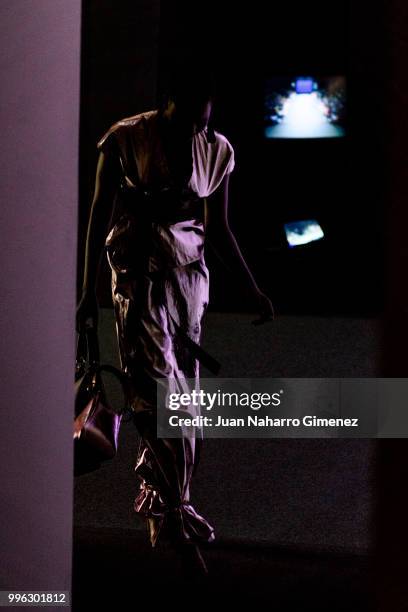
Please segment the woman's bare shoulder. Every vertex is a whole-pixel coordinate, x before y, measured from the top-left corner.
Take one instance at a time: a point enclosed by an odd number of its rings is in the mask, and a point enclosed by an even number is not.
[[[214,131],[215,141],[216,147],[224,151],[232,152],[233,151],[233,147],[231,143],[225,135],[215,130]]]
[[[120,119],[111,125],[97,142],[97,148],[101,150],[109,137],[114,134],[119,139],[126,131],[131,130],[144,129],[147,124],[156,117],[158,110],[152,110],[125,117]]]

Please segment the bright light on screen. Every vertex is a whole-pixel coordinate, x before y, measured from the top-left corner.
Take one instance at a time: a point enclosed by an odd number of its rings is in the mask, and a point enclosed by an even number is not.
[[[284,78],[272,78],[267,81],[265,100],[265,138],[337,138],[345,135],[345,77],[334,77],[315,79],[311,77],[298,77],[294,79]]]
[[[284,227],[288,244],[291,247],[298,246],[324,238],[324,234],[322,228],[316,220],[301,220],[299,221],[291,222],[284,224]]]
[[[311,94],[314,88],[314,83],[313,79],[309,78],[298,78],[295,83],[295,87],[297,95],[298,94]]]

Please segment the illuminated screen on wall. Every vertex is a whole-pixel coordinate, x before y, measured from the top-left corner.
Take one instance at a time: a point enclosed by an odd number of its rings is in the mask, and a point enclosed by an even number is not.
[[[288,245],[291,247],[302,245],[322,239],[324,237],[324,233],[320,225],[316,220],[312,219],[313,220],[301,220],[289,222],[284,224],[284,228]]]
[[[264,115],[264,134],[267,139],[282,138],[337,138],[345,136],[346,86],[345,78],[341,76],[325,77],[315,77],[308,75],[298,75],[294,77],[276,77],[268,79],[266,83]]]

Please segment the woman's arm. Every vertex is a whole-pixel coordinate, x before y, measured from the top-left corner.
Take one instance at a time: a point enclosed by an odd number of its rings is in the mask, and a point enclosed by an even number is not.
[[[94,192],[88,224],[85,251],[84,273],[81,299],[77,307],[76,316],[76,328],[78,332],[86,327],[90,318],[94,327],[98,326],[98,305],[96,295],[96,284],[104,245],[108,228],[112,218],[115,193],[119,184],[121,167],[119,159],[110,149],[100,153],[97,165]]]
[[[113,212],[114,197],[120,180],[120,162],[116,155],[110,151],[101,151],[97,165],[94,193],[89,217],[86,241],[83,286],[83,292],[95,292],[102,252],[106,236]]]
[[[236,273],[248,287],[254,298],[258,309],[263,319],[274,318],[274,313],[272,304],[269,299],[259,288],[244,258],[234,235],[229,225],[228,217],[229,185],[229,174],[227,174],[220,185],[214,193],[206,199],[205,216],[206,238],[216,253],[231,271]]]

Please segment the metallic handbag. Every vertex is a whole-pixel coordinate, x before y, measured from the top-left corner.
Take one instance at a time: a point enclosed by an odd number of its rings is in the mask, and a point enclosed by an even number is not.
[[[97,330],[92,327],[87,327],[78,334],[78,338],[75,371],[75,412],[73,432],[74,446],[74,475],[77,476],[98,469],[103,461],[113,459],[117,453],[119,431],[122,417],[126,410],[130,410],[129,399],[130,381],[128,375],[113,366],[106,364],[100,365],[100,354]],[[101,374],[103,372],[108,372],[114,375],[120,382],[124,398],[122,410],[115,410],[109,401]]]

